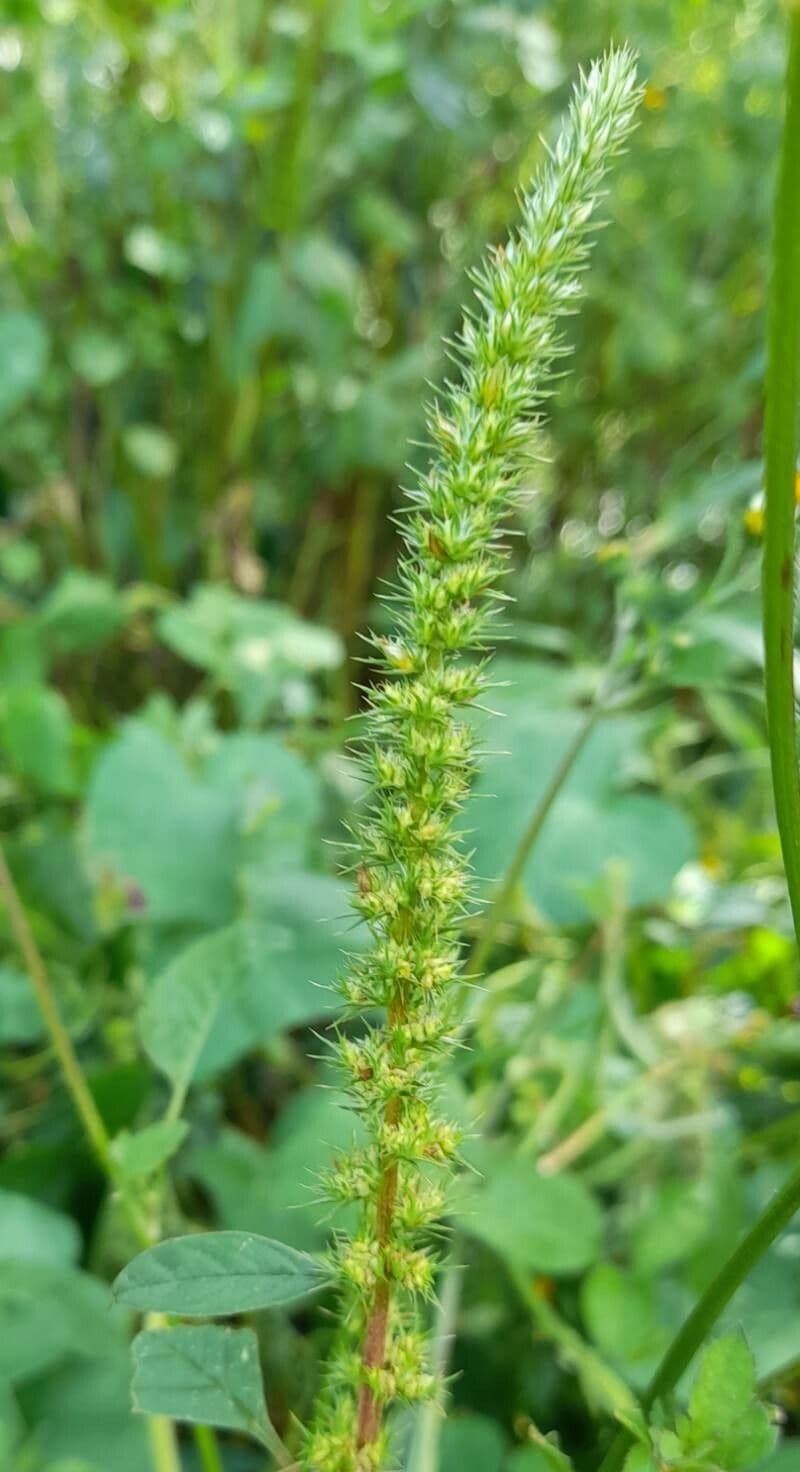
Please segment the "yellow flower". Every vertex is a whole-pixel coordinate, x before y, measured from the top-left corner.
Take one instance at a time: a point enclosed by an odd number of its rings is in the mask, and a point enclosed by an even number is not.
[[[668,99],[668,95],[665,89],[656,86],[652,84],[647,84],[644,91],[644,104],[649,110],[656,111],[664,110]]]
[[[761,494],[753,499],[743,516],[743,523],[747,532],[755,538],[759,538],[763,535],[764,523],[764,496]],[[800,506],[800,468],[795,472],[794,493],[795,504]]]
[[[764,511],[763,504],[756,504],[748,507],[744,514],[743,520],[746,531],[755,538],[759,538],[763,535],[764,519]]]

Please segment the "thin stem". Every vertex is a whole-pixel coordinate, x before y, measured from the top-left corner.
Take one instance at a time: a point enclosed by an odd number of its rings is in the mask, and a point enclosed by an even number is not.
[[[391,1298],[391,1286],[388,1276],[382,1275],[377,1282],[369,1311],[361,1349],[362,1364],[367,1370],[382,1368],[385,1357]],[[376,1208],[376,1227],[375,1238],[380,1254],[384,1256],[392,1240],[398,1181],[398,1163],[390,1160],[384,1167],[380,1178]],[[359,1394],[357,1436],[359,1449],[375,1441],[380,1429],[383,1409],[381,1401],[368,1383],[363,1383]],[[386,1106],[386,1119],[391,1124],[396,1123],[400,1112],[399,1100],[393,1097]]]
[[[268,1417],[261,1428],[263,1443],[270,1453],[276,1465],[286,1472],[294,1472],[298,1465],[295,1459],[274,1427]]]
[[[648,1412],[656,1402],[673,1390],[737,1290],[800,1208],[800,1170],[796,1170],[773,1199],[706,1289],[667,1350],[642,1398],[643,1409]],[[632,1439],[626,1428],[618,1432],[601,1465],[600,1472],[618,1472]]]
[[[529,858],[555,802],[561,791],[602,712],[599,703],[594,703],[589,709],[554,771],[524,830],[510,864],[492,901],[484,916],[480,931],[472,950],[466,968],[467,975],[483,975],[497,932],[507,912],[510,901],[517,887]]]
[[[114,1167],[109,1136],[86,1081],[69,1035],[63,1023],[46,966],[36,943],[27,915],[0,844],[0,894],[6,906],[12,932],[26,967],[40,1010],[59,1062],[66,1087],[74,1107],[96,1156],[106,1175],[113,1179]]]
[[[651,1034],[636,1014],[624,982],[625,956],[625,930],[627,914],[625,874],[615,866],[610,875],[610,903],[601,926],[604,952],[601,985],[606,1009],[612,1029],[634,1058],[649,1068],[658,1062],[658,1047]]]
[[[197,1424],[194,1428],[194,1438],[199,1457],[202,1472],[225,1472],[220,1454],[218,1444],[213,1432],[208,1427]]]
[[[635,1407],[633,1394],[625,1382],[597,1351],[591,1347],[573,1327],[565,1321],[549,1301],[538,1282],[522,1270],[512,1270],[512,1276],[519,1293],[529,1309],[540,1333],[558,1346],[561,1356],[575,1370],[590,1398],[623,1413],[632,1414]]]
[[[381,489],[379,483],[370,475],[362,475],[356,483],[348,529],[339,622],[339,630],[345,646],[346,656],[341,672],[341,717],[345,718],[352,712],[355,693],[354,641],[359,627],[363,606],[367,600],[381,503]]]
[[[620,1090],[612,1100],[586,1119],[570,1134],[538,1159],[537,1170],[544,1175],[552,1175],[572,1164],[605,1134],[607,1127],[621,1108],[626,1107],[643,1089],[647,1089],[680,1069],[685,1061],[681,1054],[659,1061],[645,1072],[639,1074]]]
[[[283,235],[290,236],[302,226],[303,203],[309,192],[305,187],[306,150],[317,78],[328,26],[335,8],[328,0],[312,0],[306,8],[307,40],[301,53],[295,77],[294,93],[275,152],[278,171],[273,183],[274,197],[272,206],[275,228]]]
[[[457,1234],[452,1240],[447,1262],[444,1268],[432,1334],[431,1358],[432,1370],[443,1385],[448,1372],[461,1297],[464,1269],[457,1257],[462,1244]],[[441,1428],[446,1415],[446,1402],[443,1395],[441,1400],[428,1402],[422,1406],[417,1416],[409,1463],[409,1472],[437,1472],[439,1461],[439,1447]]]
[[[113,1156],[110,1137],[89,1088],[69,1034],[63,1022],[50,976],[32,931],[27,914],[0,844],[0,894],[6,906],[12,932],[26,967],[44,1021],[59,1063],[66,1087],[83,1128],[100,1166],[109,1181],[118,1191],[122,1205],[137,1240],[145,1247],[151,1246],[151,1234],[136,1203],[131,1197],[129,1184],[120,1178]]]
[[[800,946],[800,787],[798,783],[794,680],[794,588],[795,496],[798,389],[800,385],[800,7],[795,0],[789,14],[789,51],[786,86],[787,99],[774,217],[773,261],[767,341],[767,390],[765,442],[766,488],[763,582],[763,612],[767,717],[774,800],[796,937]],[[641,1401],[645,1412],[674,1388],[736,1291],[800,1208],[800,1169],[789,1178],[709,1285],[667,1350]],[[600,1472],[619,1472],[631,1441],[630,1432],[619,1430],[601,1465]]]
[[[35,939],[27,914],[0,844],[0,896],[5,904],[12,932],[30,978],[41,1013],[58,1059],[66,1087],[90,1144],[107,1179],[119,1189],[122,1202],[138,1240],[144,1247],[151,1245],[151,1236],[126,1188],[119,1182],[111,1147],[111,1140],[88,1085],[68,1032],[63,1022],[47,968]],[[167,1417],[147,1417],[147,1429],[154,1472],[182,1472],[174,1424]]]
[[[166,1417],[158,1415],[146,1417],[147,1433],[150,1448],[151,1462],[154,1472],[181,1472],[181,1464],[173,1422]]]
[[[763,575],[763,618],[765,653],[765,681],[769,743],[776,814],[796,937],[800,946],[800,785],[798,781],[794,678],[795,498],[798,387],[800,380],[800,10],[795,2],[791,7],[789,23],[789,54],[786,85],[787,99],[774,216],[773,265],[768,316],[765,451],[765,480],[766,490]]]

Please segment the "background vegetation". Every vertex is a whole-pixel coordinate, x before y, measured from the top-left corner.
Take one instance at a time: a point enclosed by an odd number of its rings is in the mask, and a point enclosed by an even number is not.
[[[783,26],[767,0],[556,0],[541,5],[323,0],[116,4],[12,0],[0,27],[0,500],[0,813],[8,860],[123,1178],[135,1184],[152,1232],[174,1235],[190,1223],[257,1230],[317,1250],[332,1227],[315,1202],[314,1177],[352,1132],[320,1057],[342,945],[358,948],[332,846],[358,793],[344,738],[358,720],[359,628],[381,626],[380,581],[394,566],[397,493],[430,380],[440,382],[468,268],[515,216],[514,186],[536,166],[575,69],[616,37],[637,46],[646,87],[640,128],[618,174],[575,335],[576,371],[554,398],[546,439],[517,513],[511,610],[485,742],[489,754],[467,819],[480,877],[499,878],[571,740],[585,738],[493,938],[479,953],[488,975],[468,999],[472,1047],[456,1056],[450,1108],[471,1133],[445,1312],[452,1371],[451,1414],[438,1440],[415,1428],[418,1472],[544,1472],[530,1426],[557,1433],[580,1469],[595,1468],[616,1411],[645,1384],[672,1330],[798,1155],[800,996],[765,757],[758,600],[763,353],[769,203],[781,105]],[[141,1472],[147,1458],[144,1424],[128,1412],[128,1316],[108,1308],[107,1282],[137,1245],[72,1116],[5,908],[0,917],[0,1464],[21,1472]],[[731,1305],[725,1326],[744,1324],[762,1388],[785,1424],[770,1472],[800,1468],[800,1236],[788,1233]],[[322,1307],[255,1316],[273,1421],[282,1432],[308,1412],[331,1327]],[[227,1472],[260,1467],[259,1456],[233,1436],[222,1447]],[[168,1107],[174,1128],[145,1133]],[[185,1468],[203,1452],[185,1439]]]

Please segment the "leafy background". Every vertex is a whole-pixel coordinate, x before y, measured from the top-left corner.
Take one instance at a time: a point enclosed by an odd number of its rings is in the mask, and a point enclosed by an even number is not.
[[[467,0],[115,3],[11,0],[0,25],[0,689],[1,815],[7,853],[98,1106],[131,1179],[160,1182],[165,1235],[192,1224],[253,1230],[319,1250],[333,1226],[315,1203],[314,1177],[352,1130],[321,1055],[341,946],[359,947],[332,843],[359,795],[344,743],[358,708],[358,630],[385,618],[376,595],[396,556],[392,519],[430,381],[441,380],[469,265],[515,218],[514,191],[540,160],[576,68],[616,37],[637,46],[646,87],[640,128],[617,176],[574,337],[575,371],[560,383],[515,522],[513,593],[492,715],[482,717],[489,754],[465,820],[486,895],[598,690],[605,706],[548,818],[468,1011],[472,1049],[459,1054],[448,1094],[473,1137],[453,1208],[461,1275],[449,1417],[437,1453],[444,1472],[543,1472],[530,1427],[556,1432],[580,1469],[595,1467],[615,1413],[646,1381],[672,1329],[798,1154],[800,997],[766,774],[758,603],[762,346],[771,173],[780,116],[781,19],[767,0],[578,0],[486,5]],[[134,1250],[70,1111],[5,915],[0,918],[0,1446],[13,1472],[139,1472],[146,1459],[143,1425],[128,1410],[130,1313],[109,1307],[108,1281]],[[725,1328],[745,1327],[759,1382],[785,1427],[770,1472],[800,1468],[799,1236],[790,1230],[733,1302]],[[282,1431],[308,1412],[331,1327],[323,1306],[254,1316],[271,1416]],[[225,1469],[248,1472],[260,1459],[235,1435],[223,1439]],[[186,1117],[152,1131],[171,1098]]]

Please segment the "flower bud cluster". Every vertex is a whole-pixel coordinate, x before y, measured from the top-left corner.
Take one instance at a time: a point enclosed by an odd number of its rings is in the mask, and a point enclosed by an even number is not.
[[[381,1026],[342,1030],[337,1046],[354,1107],[366,1118],[369,1143],[336,1162],[322,1184],[333,1201],[358,1204],[361,1221],[354,1236],[338,1241],[333,1256],[345,1299],[344,1345],[331,1358],[328,1386],[306,1445],[306,1465],[318,1472],[373,1472],[386,1453],[381,1413],[397,1399],[424,1400],[437,1392],[415,1324],[415,1305],[433,1292],[435,1264],[429,1241],[445,1204],[441,1176],[458,1156],[459,1132],[435,1108],[437,1063],[455,1041],[453,995],[458,976],[458,932],[470,907],[470,870],[455,825],[476,766],[475,735],[462,713],[488,688],[484,649],[503,598],[496,589],[505,569],[498,535],[521,475],[555,363],[565,350],[559,319],[573,310],[590,241],[590,220],[608,165],[630,132],[637,99],[633,58],[624,50],[610,53],[582,76],[555,151],[522,203],[522,224],[505,248],[496,250],[474,277],[478,308],[464,319],[456,353],[462,377],[428,413],[432,466],[411,491],[402,526],[404,549],[392,602],[396,610],[394,631],[371,639],[382,680],[368,695],[367,738],[359,755],[370,796],[352,838],[357,855],[355,906],[374,936],[371,954],[354,959],[340,987],[347,1015],[383,1012]]]

